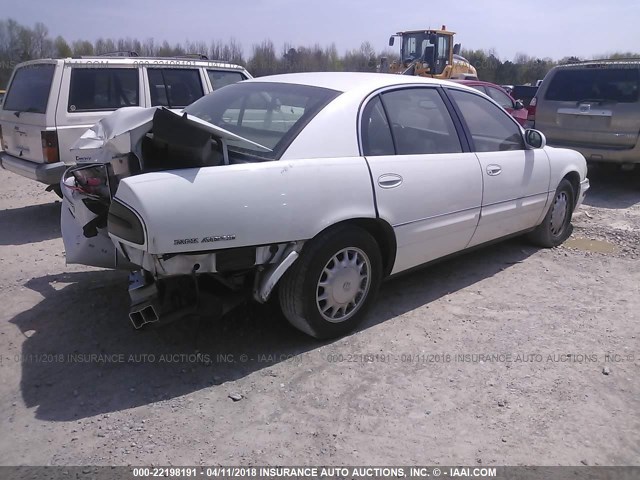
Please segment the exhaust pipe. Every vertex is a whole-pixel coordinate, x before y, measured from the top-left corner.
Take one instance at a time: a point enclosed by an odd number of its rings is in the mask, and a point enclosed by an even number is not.
[[[218,305],[217,299],[210,299],[208,295],[201,296],[197,287],[197,279],[193,276],[178,276],[155,281],[150,275],[146,275],[141,271],[131,272],[129,279],[129,294],[131,302],[129,317],[135,329],[139,329],[148,323],[165,324],[189,315],[197,314],[202,315],[212,315],[216,316],[221,309]]]
[[[158,322],[160,318],[153,305],[149,302],[145,302],[146,304],[133,305],[130,310],[129,317],[135,329],[140,329],[144,325],[148,323],[153,323]]]

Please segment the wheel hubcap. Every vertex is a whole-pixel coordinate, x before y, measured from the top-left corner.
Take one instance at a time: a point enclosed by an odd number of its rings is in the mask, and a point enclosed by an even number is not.
[[[349,247],[339,251],[327,262],[320,275],[316,290],[316,303],[323,318],[332,323],[339,323],[352,317],[360,307],[368,292],[371,278],[370,273],[371,267],[369,257],[361,250],[354,247]]]
[[[568,197],[566,192],[559,192],[556,197],[554,203],[552,211],[550,224],[551,232],[555,236],[559,235],[564,227],[566,217],[568,210]]]

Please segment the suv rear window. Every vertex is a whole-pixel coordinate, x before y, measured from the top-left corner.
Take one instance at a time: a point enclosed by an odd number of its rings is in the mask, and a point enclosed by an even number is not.
[[[200,77],[200,71],[196,69],[152,68],[147,69],[149,81],[151,102],[152,106],[165,106],[169,108],[183,108],[203,96],[204,93]]]
[[[69,112],[89,111],[100,111],[115,110],[122,107],[139,105],[139,80],[138,69],[128,68],[73,68],[71,72],[71,78],[68,109]]]
[[[564,70],[558,70],[551,80],[545,96],[545,100],[558,101],[571,101],[575,102],[586,101],[605,101],[625,103],[630,103],[638,101],[639,80],[639,68],[614,68],[607,67],[603,68],[587,68]]]
[[[34,65],[29,65],[19,68],[15,73],[4,102],[3,109],[7,110],[24,112],[45,113],[51,88],[52,79],[55,69],[55,64],[36,64]]]

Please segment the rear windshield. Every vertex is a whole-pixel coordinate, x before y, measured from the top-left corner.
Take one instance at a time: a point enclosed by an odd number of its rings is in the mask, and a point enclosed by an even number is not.
[[[254,150],[245,143],[228,141],[230,151],[250,154],[270,159],[278,158],[308,121],[333,99],[338,96],[340,92],[328,89],[303,85],[265,82],[244,82],[230,85],[215,91],[187,107],[184,111],[272,150],[268,153],[256,146]]]
[[[15,73],[4,102],[3,109],[7,110],[24,112],[45,113],[51,88],[52,79],[55,69],[55,64],[37,64],[35,65],[27,65],[18,69]]]
[[[115,110],[122,107],[139,105],[139,76],[137,68],[90,68],[73,68],[71,72],[71,79],[68,110],[70,112]]]
[[[558,70],[551,80],[545,96],[545,100],[558,101],[571,101],[575,102],[590,101],[629,103],[638,101],[639,77],[639,68],[606,68],[591,68],[564,70]]]

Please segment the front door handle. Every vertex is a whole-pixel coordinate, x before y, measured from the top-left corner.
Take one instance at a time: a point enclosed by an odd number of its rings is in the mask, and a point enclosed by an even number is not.
[[[500,174],[502,170],[501,166],[493,164],[492,165],[488,165],[486,169],[488,175],[491,176],[495,176]]]
[[[388,173],[381,175],[378,179],[378,185],[382,188],[387,189],[397,187],[403,183],[403,179],[400,175]]]

